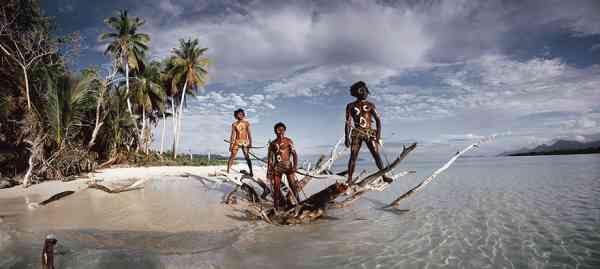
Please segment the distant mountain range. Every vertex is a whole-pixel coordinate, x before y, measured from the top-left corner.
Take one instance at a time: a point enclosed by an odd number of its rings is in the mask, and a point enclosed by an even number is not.
[[[574,154],[600,153],[600,140],[596,141],[588,142],[582,142],[566,140],[556,140],[553,144],[549,145],[544,144],[531,149],[525,148],[520,149],[515,151],[511,151],[502,153],[498,156],[519,156],[542,155],[551,155]]]

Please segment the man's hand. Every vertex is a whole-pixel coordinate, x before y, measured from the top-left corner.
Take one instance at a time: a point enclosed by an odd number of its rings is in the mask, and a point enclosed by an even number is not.
[[[350,141],[347,136],[345,138],[344,144],[348,149],[350,146]]]

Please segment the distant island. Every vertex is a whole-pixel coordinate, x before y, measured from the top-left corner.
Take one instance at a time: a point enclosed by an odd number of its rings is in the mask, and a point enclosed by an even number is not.
[[[526,156],[549,155],[559,155],[582,154],[589,154],[600,153],[600,140],[596,141],[588,142],[582,142],[566,140],[558,140],[550,145],[543,144],[532,149],[524,148],[516,151],[508,152],[504,152],[498,156]]]

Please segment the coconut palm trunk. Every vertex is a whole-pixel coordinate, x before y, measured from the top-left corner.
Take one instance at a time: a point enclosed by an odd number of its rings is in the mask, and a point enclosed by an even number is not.
[[[176,157],[176,142],[177,124],[177,110],[175,107],[174,98],[175,97],[171,98],[171,105],[172,111],[173,117],[172,115],[173,130],[173,134],[172,153],[172,158],[175,159]]]
[[[142,128],[140,132],[140,136],[142,140],[140,142],[141,145],[143,145],[143,149],[146,153],[146,139],[145,135],[146,125],[146,117],[145,108],[146,107],[142,106]]]
[[[182,121],[181,121],[183,114],[183,108],[185,100],[186,91],[187,89],[188,79],[186,79],[185,83],[183,88],[181,101],[178,114],[177,127],[176,143],[176,147],[180,146],[179,145],[180,140],[181,128]]]
[[[126,99],[128,108],[128,112],[133,116],[132,108],[129,94],[130,90],[129,81],[129,70],[128,57],[126,53],[123,62],[123,63],[125,67],[126,93]]]
[[[162,155],[164,151],[164,141],[165,135],[166,123],[166,119],[164,111],[162,113],[162,118],[163,126],[161,134],[161,139],[160,154],[162,157]]]

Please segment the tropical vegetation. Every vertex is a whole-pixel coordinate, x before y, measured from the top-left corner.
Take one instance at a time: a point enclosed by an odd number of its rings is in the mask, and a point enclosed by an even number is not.
[[[177,157],[177,147],[180,142],[181,125],[187,96],[194,96],[207,80],[207,68],[209,61],[204,55],[208,48],[201,48],[198,40],[192,38],[180,40],[179,47],[173,49],[169,57],[159,61],[147,60],[151,44],[151,37],[143,32],[144,19],[130,16],[125,9],[104,20],[109,31],[100,34],[99,41],[106,44],[105,54],[109,57],[110,68],[91,67],[73,71],[67,61],[77,54],[80,43],[79,35],[75,33],[64,36],[55,36],[51,33],[54,28],[52,19],[43,15],[38,1],[8,0],[0,9],[0,177],[9,177],[25,186],[47,179],[62,179],[101,167],[124,162],[142,165],[165,163],[201,165],[215,163],[207,161],[189,161],[183,156]],[[171,153],[165,153],[164,146],[168,117],[174,132]],[[161,122],[160,152],[151,150],[153,128],[157,128]]]

